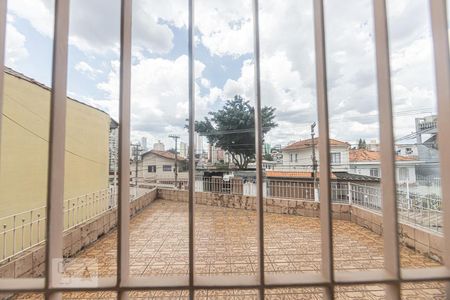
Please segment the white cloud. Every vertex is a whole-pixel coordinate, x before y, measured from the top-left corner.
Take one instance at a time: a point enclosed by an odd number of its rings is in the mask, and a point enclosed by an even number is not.
[[[262,89],[263,103],[277,107],[277,113],[280,126],[270,134],[277,144],[288,141],[287,134],[292,134],[291,139],[300,138],[307,130],[300,129],[315,118],[315,95],[314,35],[313,28],[312,1],[289,1],[261,0],[260,27],[262,62]],[[359,138],[378,139],[378,114],[372,2],[368,0],[349,0],[344,3],[337,0],[325,2],[329,100],[331,123],[331,136],[351,141]],[[432,52],[431,48],[428,1],[424,0],[397,0],[389,2],[389,28],[391,47],[394,113],[396,112],[396,132],[399,136],[409,133],[414,127],[414,117],[424,111],[424,105],[427,112],[435,108]],[[222,3],[215,1],[209,1],[210,16],[203,17],[199,29],[203,36],[201,42],[216,56],[252,53],[251,41],[252,36],[243,27],[233,30],[233,24],[242,20],[250,21],[248,2],[244,2],[238,10],[228,7],[233,1]],[[240,78],[233,80],[228,80],[223,88],[224,95],[228,97],[238,93],[253,98],[253,66],[248,60],[242,67]],[[239,41],[245,39],[248,43],[246,47],[228,45],[228,39]],[[417,114],[405,115],[401,112],[415,109]],[[202,25],[210,30],[202,30]],[[215,41],[210,39],[219,36]]]
[[[170,60],[159,58],[149,58],[141,60],[137,64],[132,66],[132,80],[131,97],[132,117],[131,119],[133,131],[144,132],[156,135],[158,134],[165,135],[176,129],[178,134],[186,134],[184,128],[185,120],[188,116],[188,57],[184,55],[174,60]],[[108,95],[109,103],[108,111],[113,117],[117,117],[119,92],[119,62],[113,62],[112,70],[108,75],[108,79],[104,82],[98,84],[98,88],[103,91]],[[205,66],[200,62],[196,61],[195,66],[197,78],[200,78]]]
[[[69,43],[86,53],[103,54],[109,51],[118,51],[120,40],[120,0],[78,0],[71,1],[70,30]],[[136,48],[151,53],[167,53],[173,46],[173,33],[167,24],[162,21],[161,16],[165,17],[174,26],[183,26],[181,19],[186,15],[182,13],[182,6],[176,5],[176,2],[171,5],[164,2],[168,1],[144,0],[135,0],[133,4],[133,43]],[[48,38],[53,38],[54,2],[50,0],[13,0],[9,6],[10,11],[18,17],[28,20],[37,31]]]
[[[299,138],[308,131],[307,124],[316,119],[314,37],[312,0],[260,0],[260,29],[262,60],[262,88],[263,104],[277,106],[277,116],[280,126],[270,134],[277,143]],[[378,137],[375,60],[372,0],[327,0],[325,4],[329,95],[331,122],[331,134],[338,138],[355,140],[360,137],[371,139]],[[158,54],[165,53],[174,47],[174,34],[169,26],[185,27],[187,22],[187,0],[160,1],[156,0],[134,0],[133,5],[133,40],[137,61],[133,69],[133,98],[135,105],[136,130],[142,130],[148,124],[166,130],[161,124],[177,125],[182,126],[187,112],[187,62],[184,56],[173,61],[148,57],[147,53]],[[428,0],[393,0],[388,2],[392,65],[392,77],[395,113],[419,108],[435,109],[432,51],[431,52]],[[195,18],[198,34],[195,41],[208,49],[219,65],[221,56],[239,57],[253,52],[251,0],[196,0]],[[112,50],[117,52],[119,39],[119,1],[103,0],[72,0],[71,29],[71,43],[86,53],[97,54]],[[229,79],[223,87],[214,86],[214,78],[202,78],[197,82],[207,92],[197,96],[197,114],[201,116],[221,103],[224,99],[238,93],[253,99],[253,63],[249,60],[243,64],[239,78]],[[35,28],[44,35],[51,37],[52,27],[51,0],[11,0],[10,10],[17,16],[28,19]],[[118,77],[118,67],[116,63],[106,82],[99,84],[99,88],[106,92],[113,99],[117,99]],[[410,131],[414,121],[414,115],[403,115],[396,120],[396,132],[401,135]],[[172,114],[167,119],[167,112]]]
[[[17,62],[25,58],[29,55],[28,51],[25,46],[26,38],[23,34],[18,31],[14,25],[8,23],[6,31],[6,50],[5,61],[7,66],[16,67]]]
[[[76,70],[82,74],[83,74],[87,76],[91,79],[95,79],[97,76],[98,75],[103,73],[103,71],[98,69],[95,69],[86,62],[85,61],[81,61],[75,65],[75,70]]]

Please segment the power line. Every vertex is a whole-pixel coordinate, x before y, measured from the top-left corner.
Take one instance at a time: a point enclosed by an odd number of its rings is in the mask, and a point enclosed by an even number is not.
[[[34,136],[48,143],[49,143],[49,141],[43,137],[32,131],[16,121],[4,113],[2,113],[3,116],[8,119],[15,124]],[[65,148],[65,151],[73,155],[91,162],[102,165],[106,165],[104,163],[97,161],[94,160],[76,153],[72,151]]]

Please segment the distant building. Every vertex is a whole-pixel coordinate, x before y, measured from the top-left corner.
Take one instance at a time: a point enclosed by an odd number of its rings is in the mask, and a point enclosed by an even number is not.
[[[217,163],[224,162],[225,158],[225,151],[219,147],[217,147],[213,145],[209,145],[208,157],[208,161],[213,165]]]
[[[349,150],[350,168],[349,173],[381,178],[381,156],[379,151],[371,151],[364,149]],[[415,158],[411,157],[396,155],[396,180],[398,184],[411,183],[416,183],[416,166],[422,163]]]
[[[183,142],[180,142],[180,148],[179,153],[181,157],[187,158],[188,154],[187,144]]]
[[[165,151],[165,145],[160,141],[156,142],[158,143],[154,143],[153,148],[153,150],[160,151]]]
[[[165,151],[152,150],[142,154],[142,160],[143,180],[148,182],[167,183],[173,183],[175,179],[175,154],[171,152]],[[187,184],[188,173],[186,170],[186,159],[179,156],[178,159],[178,181],[185,181]]]
[[[416,131],[415,136],[416,134],[417,150],[419,160],[426,162],[422,165],[417,167],[417,171],[418,175],[425,176],[432,176],[439,177],[439,155],[437,139],[438,130],[437,125],[437,115],[431,115],[421,118],[415,118]]]
[[[312,156],[313,146],[315,149],[315,153],[318,167],[320,163],[318,148],[318,138],[315,138],[313,143],[311,139],[302,140],[295,142],[282,149],[283,160],[282,165],[283,168],[299,169],[299,170],[312,171],[313,167],[313,161]],[[348,171],[349,167],[349,153],[350,145],[349,143],[333,139],[329,140],[331,154],[330,154],[332,171]]]
[[[263,155],[270,154],[271,154],[271,145],[267,143],[264,143],[263,148]]]
[[[380,147],[379,143],[375,140],[371,140],[367,143],[366,144],[366,149],[372,151],[380,151]]]
[[[416,144],[396,144],[395,147],[397,156],[398,155],[409,157],[418,158],[419,156],[418,152],[418,148]]]
[[[109,138],[109,179],[110,183],[115,184],[117,184],[118,158],[118,152],[119,124],[115,120],[111,119],[110,123]]]
[[[200,155],[204,153],[203,148],[203,135],[202,137],[199,133],[195,132],[194,135],[194,150],[195,154],[200,154]]]
[[[147,143],[147,139],[146,137],[142,137],[141,139],[141,143],[142,149],[143,151],[147,151],[148,150]]]

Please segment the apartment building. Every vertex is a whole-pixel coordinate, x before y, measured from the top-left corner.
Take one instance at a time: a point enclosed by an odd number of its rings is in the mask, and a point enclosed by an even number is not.
[[[47,181],[49,146],[50,108],[50,88],[32,79],[9,68],[5,68],[3,114],[1,153],[0,186],[0,217],[9,215],[45,205],[47,196]],[[110,164],[109,146],[111,118],[107,113],[71,98],[67,97],[65,152],[65,165],[64,198],[68,199],[108,188],[109,162]]]

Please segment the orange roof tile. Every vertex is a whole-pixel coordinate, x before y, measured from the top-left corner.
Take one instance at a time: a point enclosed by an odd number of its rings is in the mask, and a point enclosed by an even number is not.
[[[154,154],[160,156],[167,159],[175,160],[175,154],[171,152],[167,151],[151,150],[147,152],[142,155],[151,154],[149,153]],[[185,158],[178,156],[177,160],[180,161],[184,161],[185,159]]]
[[[312,146],[312,139],[305,139],[307,140],[302,140],[289,145],[282,149],[283,150],[295,150],[300,149],[311,148]],[[329,142],[330,146],[349,146],[351,145],[346,142],[345,142],[333,139],[329,139]],[[314,138],[314,145],[318,146],[318,138]]]
[[[351,162],[366,161],[380,161],[381,156],[379,151],[372,151],[364,149],[351,149],[349,152],[349,159]],[[397,161],[413,161],[417,159],[414,159],[416,158],[397,155],[396,158]]]

